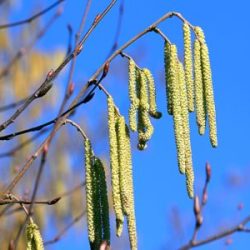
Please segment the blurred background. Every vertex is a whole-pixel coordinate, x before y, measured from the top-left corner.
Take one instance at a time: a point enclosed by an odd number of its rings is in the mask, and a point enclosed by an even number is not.
[[[209,162],[212,169],[212,178],[208,190],[208,202],[204,210],[204,222],[197,238],[201,239],[234,225],[249,214],[250,161],[248,144],[250,140],[249,81],[249,49],[250,39],[248,14],[250,5],[248,1],[200,1],[196,0],[184,1],[145,1],[141,0],[129,1],[124,0],[117,3],[91,35],[85,44],[82,53],[77,57],[73,80],[75,87],[72,99],[76,96],[79,90],[106,59],[115,41],[120,46],[169,11],[179,11],[191,24],[203,27],[210,52],[213,74],[218,130],[218,148],[214,149],[210,146],[208,133],[199,137],[194,113],[190,117],[190,122],[196,194],[201,195],[205,180],[205,163]],[[194,227],[193,202],[187,196],[184,177],[178,171],[172,119],[166,112],[166,102],[164,72],[163,39],[151,32],[125,50],[136,62],[139,66],[149,68],[155,77],[158,109],[164,113],[162,119],[153,121],[155,132],[146,150],[142,152],[137,150],[137,136],[132,134],[135,201],[139,249],[148,250],[176,249],[190,240]],[[0,78],[0,100],[1,107],[29,96],[42,83],[50,69],[54,69],[61,63],[67,52],[69,42],[74,45],[74,36],[78,29],[87,1],[66,1],[61,6],[63,13],[49,27],[47,24],[58,9],[56,8],[31,23],[7,29],[0,29],[0,68],[1,72],[21,48],[28,48],[22,57],[13,64],[7,74]],[[34,207],[34,219],[41,228],[44,241],[51,240],[75,218],[83,213],[85,206],[85,190],[82,186],[84,179],[84,157],[83,142],[77,131],[66,125],[56,135],[51,145],[37,196],[42,199],[53,199],[76,187],[75,191],[61,199],[57,204],[52,206],[40,205]],[[107,179],[110,184],[106,96],[99,90],[91,102],[78,108],[72,119],[80,124],[90,138],[95,151],[106,163]],[[56,117],[64,95],[69,73],[69,64],[55,80],[53,88],[45,97],[36,101],[10,126],[1,133],[5,134],[38,125]],[[14,149],[38,133],[26,134],[9,141],[0,141],[0,189],[7,185],[30,155],[35,151],[52,128],[40,133],[32,142],[19,150]],[[111,64],[108,76],[104,79],[103,84],[112,95],[121,112],[127,118],[129,105],[128,96],[128,73],[127,60],[118,56]],[[50,5],[51,1],[7,0],[0,3],[0,23],[7,23],[24,19]],[[86,217],[84,216],[57,241],[49,245],[45,249],[88,249],[88,239],[86,227]],[[1,228],[0,241],[1,249],[7,249],[10,240],[15,237],[25,217],[18,206],[10,206],[3,214],[4,206],[0,211]],[[239,233],[204,246],[198,249],[246,249],[250,241],[248,234]],[[161,30],[177,45],[181,60],[183,55],[182,23],[176,18],[171,18],[160,25]],[[32,192],[39,161],[35,161],[31,168],[14,190],[20,197],[29,198]],[[111,245],[113,249],[130,249],[126,231],[120,239],[115,238],[115,219],[110,204],[112,234]],[[93,1],[84,28],[84,32],[90,27],[96,15],[108,5],[109,1]],[[1,123],[8,119],[15,109],[0,112]],[[25,249],[25,237],[21,236],[18,249]],[[46,33],[37,40],[36,35],[46,26]],[[72,27],[73,35],[70,41],[68,27]]]

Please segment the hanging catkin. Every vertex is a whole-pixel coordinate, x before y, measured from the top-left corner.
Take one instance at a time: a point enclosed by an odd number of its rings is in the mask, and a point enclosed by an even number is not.
[[[178,62],[178,70],[179,84],[180,92],[181,104],[183,131],[183,135],[185,150],[185,167],[186,181],[188,194],[190,198],[193,198],[193,194],[194,176],[193,172],[192,155],[190,136],[189,117],[188,106],[187,89],[185,79],[185,74],[183,66],[181,62]]]
[[[98,201],[100,205],[96,206],[97,207],[101,210],[97,212],[100,213],[101,217],[101,224],[97,225],[102,228],[102,242],[105,241],[109,244],[110,242],[110,233],[109,214],[108,196],[107,193],[107,187],[104,167],[101,160],[99,158],[95,157],[94,167],[96,174],[97,178],[97,184],[98,186],[97,191]]]
[[[151,123],[149,116],[149,109],[148,96],[147,79],[143,70],[140,70],[138,85],[138,93],[139,99],[138,120],[138,141],[139,139],[138,145],[138,149],[142,150],[146,148],[146,143],[152,136],[154,129]]]
[[[194,75],[195,95],[196,117],[196,120],[198,127],[199,134],[202,135],[205,133],[206,121],[206,115],[204,93],[204,88],[202,79],[201,64],[201,52],[200,43],[198,39],[195,39],[194,46]]]
[[[119,237],[120,236],[122,232],[124,218],[122,210],[121,200],[120,189],[119,165],[118,156],[118,146],[116,132],[116,119],[115,106],[113,100],[111,96],[110,95],[107,99],[108,105],[108,123],[109,133],[110,155],[111,174],[112,186],[112,193],[113,205],[116,217],[116,233]]]
[[[169,42],[165,41],[164,46],[164,59],[165,77],[166,87],[167,105],[167,110],[169,115],[173,115],[173,109],[172,104],[173,106],[172,99],[172,91],[170,75],[170,51],[171,45]]]
[[[131,250],[137,250],[137,242],[136,223],[135,213],[134,204],[134,198],[133,181],[132,162],[131,152],[130,139],[129,130],[127,126],[126,127],[126,133],[125,142],[127,154],[127,159],[126,157],[128,170],[127,172],[128,186],[129,198],[129,202],[130,206],[129,213],[127,217],[127,220],[129,236],[130,242]]]
[[[183,29],[184,49],[184,58],[185,74],[185,78],[187,87],[188,103],[188,108],[190,112],[193,112],[194,110],[194,93],[193,74],[193,70],[192,55],[191,36],[190,28],[188,24],[189,23],[184,22],[183,25]]]
[[[129,117],[129,124],[132,131],[135,132],[137,131],[137,112],[139,105],[139,100],[136,93],[136,84],[137,78],[136,73],[137,75],[136,65],[133,59],[129,59],[129,96],[130,100]]]
[[[121,199],[123,211],[124,214],[127,215],[129,214],[130,206],[130,196],[129,183],[128,185],[129,179],[129,167],[127,163],[127,158],[129,153],[131,153],[132,152],[127,152],[126,143],[126,127],[125,120],[123,116],[119,116],[117,126],[118,149],[119,162],[120,170],[120,183]]]
[[[43,242],[38,226],[33,222],[32,222],[28,224],[26,228],[27,247],[26,249],[29,250],[44,250]]]
[[[184,141],[182,112],[181,105],[180,92],[178,76],[178,61],[177,50],[176,45],[171,45],[170,49],[169,76],[169,84],[171,85],[172,93],[172,107],[173,111],[174,127],[176,145],[177,149],[178,163],[180,173],[184,174],[185,172],[185,145]]]
[[[92,159],[93,155],[92,154],[92,150],[90,141],[87,138],[85,141],[85,171],[86,191],[86,200],[87,214],[88,234],[89,240],[91,246],[96,241],[97,237],[95,230],[95,226],[94,203],[94,183],[92,169]]]
[[[159,112],[157,111],[156,96],[155,84],[154,79],[149,69],[145,68],[144,67],[143,71],[146,77],[148,85],[149,101],[149,112],[150,116],[156,119],[162,118],[160,117],[162,116],[161,112]]]
[[[202,77],[204,88],[205,97],[206,111],[208,117],[209,131],[210,135],[210,139],[211,145],[216,148],[218,144],[217,139],[216,117],[216,113],[214,99],[213,89],[212,76],[208,48],[205,39],[204,33],[200,27],[195,27],[195,31],[197,35],[197,36],[201,42],[200,44],[201,48],[201,63]]]

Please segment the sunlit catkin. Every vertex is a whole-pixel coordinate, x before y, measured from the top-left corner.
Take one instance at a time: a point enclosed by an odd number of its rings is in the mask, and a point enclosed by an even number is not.
[[[156,96],[155,84],[154,79],[149,69],[145,68],[144,67],[143,71],[147,79],[148,86],[149,100],[149,112],[150,116],[156,119],[162,118],[160,117],[162,116],[161,112],[159,112],[157,111]]]
[[[187,191],[190,198],[193,198],[193,194],[194,176],[193,171],[192,154],[190,136],[189,118],[188,105],[188,100],[186,86],[185,78],[185,74],[183,66],[181,62],[178,62],[178,67],[179,71],[178,72],[179,82],[180,92],[181,104],[183,127],[183,134],[185,150],[185,171],[186,177]]]
[[[94,208],[94,187],[92,171],[92,159],[93,155],[92,154],[92,150],[90,141],[87,138],[85,141],[85,168],[86,194],[86,200],[87,214],[88,234],[90,244],[94,243],[96,239],[95,231],[95,227]]]
[[[191,36],[190,28],[188,24],[189,23],[184,22],[183,26],[183,30],[184,48],[184,60],[185,74],[185,78],[187,87],[188,103],[188,108],[190,112],[193,112],[194,110],[194,93],[193,74],[193,70],[192,55]]]
[[[173,112],[174,126],[175,138],[177,150],[178,160],[178,164],[180,173],[184,174],[185,172],[185,145],[184,141],[182,111],[181,105],[180,90],[178,76],[178,72],[179,68],[178,65],[178,61],[177,50],[176,45],[171,45],[170,49],[169,76],[169,80],[172,90],[172,100]]]
[[[149,107],[148,96],[147,79],[145,74],[143,70],[140,70],[138,86],[139,105],[138,116],[138,134],[139,140],[138,145],[138,149],[145,149],[146,147],[146,143],[152,136],[154,130],[149,117]]]
[[[136,78],[137,71],[135,61],[134,63],[133,59],[129,59],[129,96],[130,100],[129,117],[129,124],[132,131],[136,132],[137,130],[137,110],[139,106],[139,100],[136,93],[137,93],[136,86],[137,76]]]
[[[216,112],[215,107],[213,90],[212,77],[210,63],[209,54],[207,45],[205,43],[201,44],[201,55],[202,75],[204,84],[205,92],[205,97],[206,107],[208,119],[210,136],[210,140],[211,144],[213,147],[217,147],[218,144],[217,139],[216,117]]]
[[[196,39],[194,43],[194,77],[195,93],[195,97],[196,117],[196,121],[198,126],[199,134],[203,135],[205,133],[206,121],[205,104],[204,89],[202,77],[201,66],[201,50],[200,43],[198,39]]]
[[[167,110],[169,115],[173,115],[172,98],[171,80],[170,77],[170,52],[171,44],[166,41],[165,40],[164,47],[164,59],[165,77],[166,87],[167,105]]]
[[[105,241],[109,244],[110,242],[110,233],[109,214],[109,209],[108,200],[107,187],[104,167],[101,160],[99,158],[95,157],[95,165],[94,163],[95,170],[97,174],[98,180],[97,185],[98,183],[98,193],[97,191],[99,205],[100,209],[99,213],[101,214],[101,224],[97,225],[102,228],[102,241],[106,240]]]
[[[127,219],[128,219],[127,223],[128,225],[128,229],[130,244],[130,249],[132,250],[136,250],[138,249],[137,245],[137,241],[136,224],[135,215],[134,210],[132,213],[128,215]]]
[[[26,249],[29,250],[44,250],[43,242],[38,226],[33,222],[32,222],[28,224],[26,228],[27,247]]]
[[[121,198],[123,211],[125,215],[128,215],[130,210],[130,199],[129,180],[129,167],[127,163],[127,159],[128,155],[132,152],[128,152],[126,146],[126,127],[125,120],[123,116],[120,116],[118,119],[117,128],[118,148],[119,163],[120,169],[120,182]]]
[[[109,135],[110,157],[111,173],[112,189],[112,193],[113,205],[116,217],[116,233],[119,237],[120,236],[122,232],[124,218],[122,210],[121,200],[120,189],[119,166],[118,155],[118,146],[116,132],[116,119],[115,106],[113,100],[111,96],[110,95],[107,99],[108,105],[108,121]]]

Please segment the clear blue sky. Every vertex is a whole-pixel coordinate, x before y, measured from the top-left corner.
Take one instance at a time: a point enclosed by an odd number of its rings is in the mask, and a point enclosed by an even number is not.
[[[219,148],[211,149],[207,133],[204,138],[198,135],[194,116],[191,114],[191,134],[195,175],[195,189],[200,194],[204,179],[204,166],[206,161],[210,161],[212,168],[212,181],[209,187],[209,201],[205,209],[204,224],[199,236],[201,238],[234,223],[244,217],[250,209],[248,193],[250,168],[249,148],[250,134],[250,116],[249,103],[250,97],[249,65],[250,49],[249,14],[250,2],[245,0],[233,1],[200,1],[196,0],[184,1],[159,0],[149,1],[142,0],[130,1],[125,1],[124,16],[119,44],[122,44],[167,12],[175,10],[182,13],[192,24],[201,26],[204,30],[210,50],[214,84],[214,88],[217,111]],[[135,148],[133,156],[137,224],[138,230],[139,249],[148,250],[175,249],[190,238],[193,228],[192,201],[187,198],[184,177],[178,173],[174,140],[172,118],[166,114],[165,93],[163,77],[163,44],[161,38],[151,34],[139,41],[126,51],[134,57],[141,66],[150,68],[155,76],[157,85],[159,109],[163,112],[163,118],[159,121],[154,121],[155,133],[145,152],[135,150],[136,140],[132,141]],[[116,27],[119,2],[92,35],[79,58],[75,76],[75,81],[82,81],[91,75],[104,60],[112,43]],[[64,15],[41,42],[39,46],[47,50],[65,46],[67,41],[66,24],[70,23],[76,31],[86,1],[69,1],[65,2],[65,10]],[[127,113],[127,85],[126,64],[120,58],[111,63],[111,73],[104,83],[113,94],[123,113]],[[86,230],[82,231],[70,230],[61,241],[47,249],[88,249]],[[168,20],[160,27],[171,40],[176,42],[182,53],[182,29],[180,21],[176,19]],[[234,243],[226,249],[246,249],[250,242],[249,235],[240,234],[233,236]],[[109,1],[93,1],[88,21],[88,26],[92,21],[94,16],[104,8]],[[175,232],[171,215],[174,211],[178,211],[181,222],[179,234]],[[91,109],[95,107],[105,106],[105,100],[99,94],[86,109]],[[225,249],[224,240],[198,249]],[[99,151],[107,152],[107,143],[102,140],[97,147]],[[236,210],[239,202],[244,202],[244,209],[240,212]],[[97,110],[92,113],[93,120],[101,110]],[[26,12],[19,11],[19,17],[24,16]],[[82,222],[82,228],[86,227],[85,218]],[[231,185],[233,179],[236,178],[236,185]],[[35,1],[23,1],[24,5]],[[44,7],[52,1],[44,1]],[[84,115],[88,115],[87,110]]]

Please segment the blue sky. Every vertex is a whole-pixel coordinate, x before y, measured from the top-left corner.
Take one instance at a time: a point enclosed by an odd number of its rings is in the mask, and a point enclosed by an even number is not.
[[[210,148],[208,134],[201,138],[198,134],[194,115],[191,115],[191,135],[195,176],[195,189],[200,194],[204,179],[204,170],[205,162],[210,161],[212,168],[212,179],[209,189],[209,199],[204,216],[204,224],[199,236],[201,238],[236,222],[245,216],[249,210],[248,195],[250,167],[249,150],[250,133],[249,88],[249,61],[250,53],[249,46],[250,42],[249,23],[248,19],[250,3],[246,0],[232,1],[200,1],[196,0],[184,1],[163,1],[159,0],[149,1],[138,0],[130,1],[125,1],[125,9],[119,44],[120,45],[145,28],[168,11],[178,11],[194,25],[199,25],[204,29],[210,51],[213,74],[215,97],[217,112],[219,148],[215,149]],[[166,114],[165,91],[163,77],[163,42],[159,37],[153,34],[149,34],[126,50],[143,67],[147,67],[151,69],[156,81],[158,94],[158,105],[163,114],[163,119],[154,122],[155,132],[146,152],[140,152],[135,148],[136,142],[136,135],[133,141],[134,149],[133,156],[136,210],[139,244],[139,248],[144,250],[175,249],[191,237],[194,221],[192,211],[192,201],[187,197],[184,177],[178,173],[174,140],[172,118]],[[80,82],[89,77],[105,59],[107,52],[112,45],[115,32],[119,6],[119,2],[93,33],[85,45],[83,53],[78,58],[74,80]],[[52,50],[59,47],[65,48],[67,41],[66,25],[70,22],[76,31],[86,1],[66,1],[64,15],[43,39],[37,45],[44,50]],[[118,58],[111,63],[110,74],[103,83],[111,93],[123,113],[127,115],[127,82],[126,61]],[[86,229],[82,232],[79,225],[76,230],[72,230],[58,243],[47,249],[88,249]],[[182,29],[181,22],[175,18],[168,20],[159,26],[162,30],[180,49],[180,55],[182,55]],[[97,97],[85,109],[80,111],[91,120],[95,121],[95,116],[104,111],[95,107],[106,107],[104,96],[98,93]],[[249,235],[239,234],[233,237],[233,244],[226,249],[246,249],[245,245],[250,243]],[[107,5],[108,1],[93,1],[87,24],[87,28],[95,16]],[[181,221],[181,228],[182,234],[175,234],[170,216],[173,211],[178,211]],[[223,240],[198,249],[224,249],[225,245]],[[107,141],[102,141],[95,146],[100,153],[107,152]],[[19,18],[26,16],[26,12],[21,8],[16,10]],[[244,209],[239,212],[236,207],[240,202],[244,202]],[[239,178],[240,184],[231,185],[232,178]],[[99,125],[93,122],[93,131]],[[52,1],[44,1],[44,6],[48,5]],[[24,5],[34,1],[23,1]],[[87,227],[84,219],[82,227]],[[52,15],[48,14],[45,19]]]

